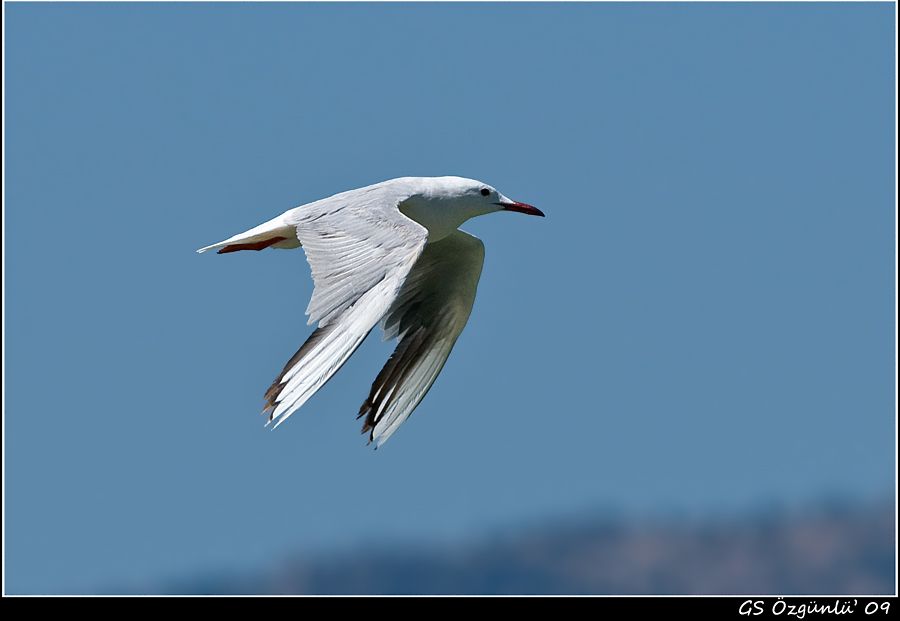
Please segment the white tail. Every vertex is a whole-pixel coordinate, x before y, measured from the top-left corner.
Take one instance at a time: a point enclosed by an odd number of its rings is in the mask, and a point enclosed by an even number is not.
[[[241,246],[259,244],[259,248],[250,247],[237,249],[260,249],[269,245],[276,248],[297,248],[301,245],[296,235],[295,227],[285,221],[285,213],[271,220],[242,233],[233,236],[223,241],[198,249],[197,253],[203,253],[209,250],[218,249],[223,250],[228,246]],[[265,242],[281,237],[281,240],[266,245]]]

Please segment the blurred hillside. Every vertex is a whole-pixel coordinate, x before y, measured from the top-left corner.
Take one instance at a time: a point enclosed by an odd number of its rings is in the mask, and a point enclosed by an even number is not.
[[[727,594],[758,593],[801,594],[889,594],[894,592],[894,517],[893,502],[863,508],[829,505],[802,512],[772,511],[754,516],[702,522],[678,519],[637,524],[605,520],[541,526],[462,545],[372,550],[333,556],[296,557],[260,573],[212,575],[178,582],[158,590],[165,593],[254,594]]]

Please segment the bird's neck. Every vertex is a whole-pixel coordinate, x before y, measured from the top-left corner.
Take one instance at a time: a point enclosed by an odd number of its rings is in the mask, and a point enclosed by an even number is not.
[[[467,220],[479,214],[458,206],[444,203],[444,201],[424,200],[414,198],[404,201],[400,206],[400,211],[405,215],[425,227],[428,231],[428,241],[433,242],[443,238],[451,233]]]

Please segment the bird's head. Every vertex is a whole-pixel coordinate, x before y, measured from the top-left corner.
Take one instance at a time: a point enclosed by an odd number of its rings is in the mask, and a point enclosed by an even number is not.
[[[408,197],[399,204],[401,212],[426,227],[432,240],[440,239],[471,218],[499,211],[511,211],[544,217],[543,213],[533,206],[509,199],[491,186],[479,181],[458,177],[422,177],[397,180],[402,183]]]
[[[505,196],[493,187],[480,181],[459,177],[438,177],[429,179],[423,192],[423,198],[444,203],[445,208],[458,210],[469,218],[499,211],[509,211],[544,217],[544,213],[531,205],[513,200]]]

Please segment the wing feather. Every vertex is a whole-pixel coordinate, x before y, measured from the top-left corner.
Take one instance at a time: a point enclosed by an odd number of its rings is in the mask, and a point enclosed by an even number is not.
[[[397,269],[409,270],[421,251],[427,238],[427,230],[400,212],[397,206],[407,197],[403,194],[390,194],[382,187],[373,186],[337,195],[295,210],[291,218],[310,265],[315,287],[307,309],[310,325],[317,321],[320,327],[328,325],[376,285]]]
[[[382,320],[385,339],[399,338],[397,347],[375,380],[358,416],[365,417],[362,431],[380,447],[408,417],[425,396],[443,367],[471,312],[483,264],[484,248],[481,240],[461,231],[456,232],[426,246]]]
[[[318,322],[318,327],[290,360],[265,394],[269,421],[278,426],[300,407],[337,372],[391,306],[426,243],[428,230],[399,212],[398,206],[404,196],[386,194],[371,187],[337,195],[290,211],[289,218],[305,251],[313,275],[314,289],[307,311],[309,323]]]

